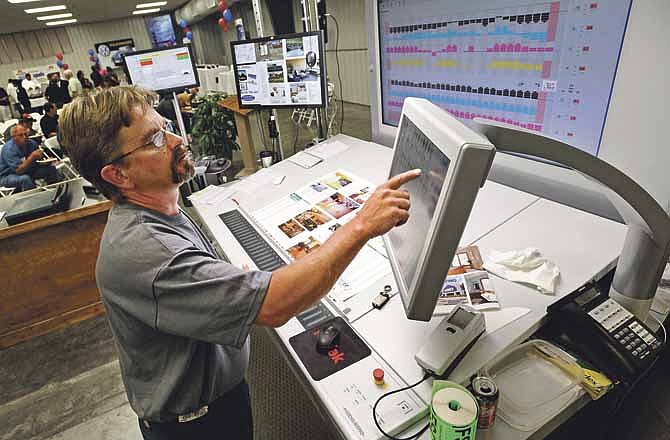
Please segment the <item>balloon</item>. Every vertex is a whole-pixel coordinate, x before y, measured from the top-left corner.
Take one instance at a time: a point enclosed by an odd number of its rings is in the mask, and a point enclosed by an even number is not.
[[[219,18],[217,24],[223,29],[225,27],[227,27],[227,23],[224,18]]]
[[[107,70],[103,68],[104,69],[102,69],[99,71],[100,75],[104,77],[106,74],[107,76]]]
[[[179,23],[179,25],[182,29],[186,27],[187,25],[187,24],[186,20],[182,18],[181,20],[180,18],[178,25]]]
[[[223,11],[223,18],[224,18],[226,22],[228,22],[232,21],[234,17],[233,16],[232,11],[231,13],[230,9],[227,9]]]
[[[64,64],[62,60],[58,59],[56,63],[59,68],[62,68]]]
[[[226,0],[220,0],[218,3],[218,9],[222,12],[227,9],[228,9],[228,6]]]
[[[63,59],[63,53],[59,51],[59,52],[56,53],[56,57],[57,59],[62,61]]]
[[[89,59],[90,62],[94,62],[95,61],[95,57],[94,56],[90,56]]]
[[[93,60],[96,64],[99,63],[99,58],[98,56],[94,56],[93,59]]]
[[[65,63],[63,66],[64,71],[65,70],[69,69],[69,64]]]
[[[189,40],[192,39],[193,34],[191,33],[193,32],[190,31],[186,32],[185,36],[186,34],[186,36]]]
[[[88,55],[92,57],[94,54],[95,53],[93,49],[89,49],[88,51]]]

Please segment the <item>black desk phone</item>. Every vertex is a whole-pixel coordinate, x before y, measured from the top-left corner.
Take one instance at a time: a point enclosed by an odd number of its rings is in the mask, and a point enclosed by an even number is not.
[[[633,314],[601,291],[597,284],[589,283],[546,308],[551,321],[550,326],[559,337],[558,342],[566,344],[568,348],[578,352],[611,378],[628,382],[642,373],[651,363],[663,347],[663,342],[657,338],[653,332]]]

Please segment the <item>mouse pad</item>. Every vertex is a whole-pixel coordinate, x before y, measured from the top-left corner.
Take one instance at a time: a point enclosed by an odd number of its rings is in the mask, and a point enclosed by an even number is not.
[[[370,355],[371,351],[368,347],[342,318],[338,317],[323,323],[317,327],[294,336],[288,340],[314,381],[318,381],[349,366]],[[316,351],[317,337],[321,329],[331,324],[340,330],[340,343],[326,354],[322,354]]]

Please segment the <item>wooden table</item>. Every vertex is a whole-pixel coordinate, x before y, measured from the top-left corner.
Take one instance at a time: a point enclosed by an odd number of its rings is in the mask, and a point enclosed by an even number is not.
[[[250,109],[240,109],[237,97],[236,95],[232,95],[223,99],[219,104],[223,107],[233,112],[237,129],[239,142],[242,152],[244,169],[239,172],[238,176],[243,177],[254,173],[258,168],[255,149],[253,143],[249,114],[254,111]]]
[[[98,253],[100,239],[107,219],[107,212],[111,207],[111,202],[103,201],[12,226],[0,230],[0,310],[0,350],[5,348],[98,315],[104,312],[95,281],[95,265]]]

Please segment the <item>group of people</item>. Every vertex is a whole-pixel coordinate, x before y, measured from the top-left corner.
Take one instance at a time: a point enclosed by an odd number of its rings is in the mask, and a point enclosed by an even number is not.
[[[42,112],[42,107],[33,107],[30,99],[44,95],[47,101],[54,104],[60,109],[74,98],[99,87],[104,88],[118,86],[120,82],[116,74],[109,68],[104,71],[102,76],[100,67],[98,64],[91,66],[90,80],[81,69],[75,74],[69,69],[64,71],[62,80],[60,72],[55,72],[48,75],[49,83],[43,92],[41,82],[34,79],[30,73],[26,73],[23,80],[8,78],[7,88],[0,87],[0,122],[15,118],[24,113]]]
[[[22,81],[9,79],[7,89],[0,88],[0,121],[18,118],[18,124],[7,127],[2,135],[5,142],[0,153],[0,187],[12,187],[18,192],[36,188],[36,179],[44,179],[47,184],[54,183],[58,180],[58,173],[52,162],[42,161],[44,154],[39,144],[33,125],[36,121],[30,114],[35,111],[44,112],[39,121],[42,134],[46,138],[57,136],[59,131],[59,120],[58,111],[75,98],[91,92],[96,88],[102,89],[117,86],[121,83],[117,76],[109,69],[103,72],[97,64],[91,67],[90,81],[80,69],[75,76],[71,70],[64,70],[62,80],[59,71],[48,75],[49,82],[43,94],[47,101],[40,109],[31,107],[30,97],[42,95],[41,84],[28,73]]]

